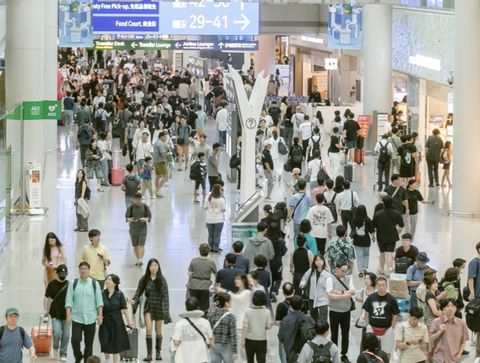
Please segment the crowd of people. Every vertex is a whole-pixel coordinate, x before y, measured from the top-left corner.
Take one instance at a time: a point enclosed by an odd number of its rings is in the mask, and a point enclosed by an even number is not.
[[[423,157],[416,134],[403,134],[393,114],[390,131],[375,145],[379,201],[371,214],[343,170],[356,164],[360,127],[352,111],[338,112],[327,130],[321,111],[309,118],[299,105],[290,104],[286,98],[271,102],[262,113],[255,139],[258,183],[265,178],[267,200],[257,227],[257,234],[246,241],[234,241],[219,267],[210,255],[222,253],[220,245],[227,207],[221,161],[225,154],[228,107],[221,69],[211,74],[206,106],[194,103],[194,84],[201,81],[186,69],[172,71],[168,63],[160,59],[119,52],[106,57],[100,50],[96,55],[62,49],[59,56],[63,81],[66,133],[76,131],[81,165],[75,181],[76,232],[88,232],[89,242],[81,251],[77,277],[68,280],[67,251],[54,232],[47,233],[43,254],[45,292],[44,313],[52,319],[54,355],[67,362],[67,346],[71,343],[75,361],[96,362],[92,353],[97,324],[101,352],[116,362],[132,347],[134,313],[142,316],[145,326],[146,361],[166,359],[162,326],[172,322],[167,275],[156,258],[149,258],[133,297],[128,298],[119,287],[122,278],[105,270],[114,263],[98,229],[90,229],[88,223],[94,178],[98,194],[111,185],[120,185],[125,194],[125,216],[136,261],[135,266],[143,268],[148,224],[157,218],[145,202],[147,196],[158,201],[169,192],[168,185],[173,173],[187,173],[192,182],[193,203],[200,203],[205,210],[208,241],[198,246],[199,255],[189,263],[185,311],[180,314],[168,345],[168,355],[175,363],[266,362],[270,328],[278,327],[278,362],[289,363],[387,362],[395,359],[400,363],[455,362],[467,353],[468,328],[461,314],[466,302],[480,297],[480,243],[476,245],[477,255],[468,265],[468,297],[459,278],[468,262],[458,257],[442,276],[430,265],[428,255],[414,246],[419,202],[428,203],[417,188],[421,179],[418,166]],[[19,309],[11,308],[6,311],[7,329],[0,329],[0,362],[20,362],[22,346],[30,349],[31,358],[36,358],[31,337],[18,325]],[[451,143],[442,141],[436,129],[425,144],[430,186],[439,185],[438,164],[442,161],[445,172],[442,181],[451,185],[449,174],[452,152]],[[360,353],[354,357],[351,351],[352,329],[360,329]],[[380,248],[378,270],[370,268],[373,242]],[[285,188],[284,198],[273,206],[275,185]],[[255,80],[251,70],[243,76],[247,90]],[[215,122],[216,132],[207,135],[206,124]],[[239,169],[240,152],[228,164]],[[122,153],[127,162],[125,169],[120,165]],[[480,356],[480,344],[477,339],[477,356]]]

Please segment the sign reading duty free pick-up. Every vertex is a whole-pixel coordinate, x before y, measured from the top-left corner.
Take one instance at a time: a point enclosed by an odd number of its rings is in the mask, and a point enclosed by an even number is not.
[[[23,104],[23,120],[57,120],[61,119],[61,101],[24,101]]]

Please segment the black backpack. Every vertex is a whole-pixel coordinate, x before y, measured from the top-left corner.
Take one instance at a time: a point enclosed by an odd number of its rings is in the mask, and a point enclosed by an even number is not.
[[[471,301],[467,304],[465,308],[466,320],[467,327],[472,331],[475,332],[480,332],[480,298],[475,298],[475,299]]]
[[[239,157],[238,158],[238,153],[235,153],[230,159],[229,163],[229,167],[232,169],[236,169],[237,168],[241,165],[241,161]]]
[[[314,141],[313,136],[311,137],[312,145],[312,155],[315,150],[320,150],[320,145],[321,137],[319,137],[317,141]]]
[[[311,340],[307,343],[313,351],[312,363],[332,363],[332,359],[330,349],[332,345],[332,342],[329,342],[324,345],[318,345],[314,343]]]
[[[379,153],[378,162],[383,165],[387,164],[391,160],[391,156],[389,155],[388,148],[388,141],[384,146],[381,142],[380,144],[380,148]]]
[[[336,223],[338,218],[337,211],[335,203],[335,198],[336,200],[337,193],[335,193],[331,201],[329,202],[324,202],[324,204],[323,205],[328,208],[331,212],[333,219],[333,223]]]
[[[298,144],[292,146],[291,159],[292,162],[298,164],[298,163],[302,163],[303,159],[303,153],[301,148]]]
[[[190,180],[201,180],[203,179],[202,166],[200,161],[196,161],[191,165],[189,175]]]
[[[404,274],[406,274],[408,267],[412,265],[413,263],[412,259],[408,257],[404,256],[400,258],[397,258],[395,261],[395,273]]]
[[[274,212],[278,211],[280,212],[283,219],[288,217],[288,210],[287,206],[285,202],[278,202],[274,207]]]

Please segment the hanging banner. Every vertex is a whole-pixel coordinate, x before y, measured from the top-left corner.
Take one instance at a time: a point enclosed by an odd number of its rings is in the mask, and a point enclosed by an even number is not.
[[[329,5],[328,39],[328,49],[362,49],[363,25],[363,21],[362,17],[363,13],[363,9],[361,5],[349,4]]]
[[[359,115],[357,121],[361,128],[359,132],[359,135],[363,137],[365,140],[368,136],[368,134],[369,128],[371,124],[371,116],[367,115]]]
[[[93,45],[92,18],[92,0],[59,0],[58,17],[58,35],[59,47],[80,47],[91,48]]]

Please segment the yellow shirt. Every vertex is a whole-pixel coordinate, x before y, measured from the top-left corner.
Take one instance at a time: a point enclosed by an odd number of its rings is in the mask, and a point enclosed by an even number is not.
[[[87,244],[83,249],[80,258],[80,262],[86,261],[90,266],[90,277],[96,280],[105,280],[106,276],[106,269],[103,261],[108,260],[110,261],[109,253],[107,249],[104,245],[100,244],[96,247],[91,244]],[[101,254],[104,258],[103,260],[97,254]]]

